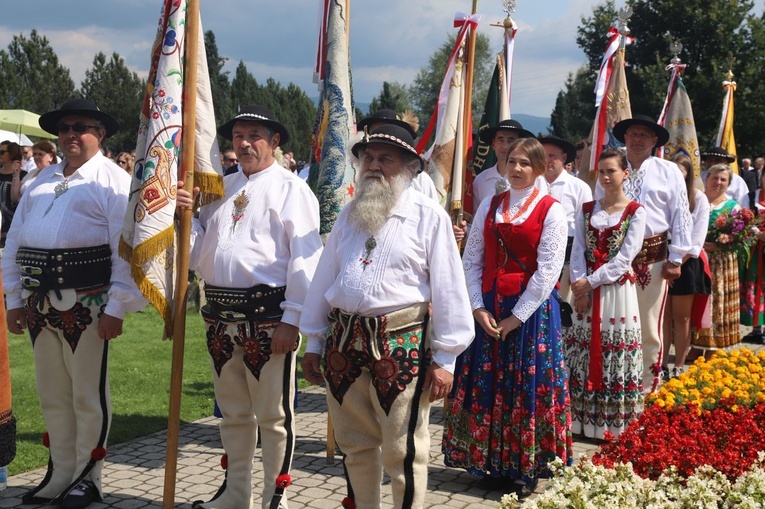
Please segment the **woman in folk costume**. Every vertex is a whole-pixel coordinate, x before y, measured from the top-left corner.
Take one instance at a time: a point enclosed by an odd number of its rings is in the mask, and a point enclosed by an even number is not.
[[[447,466],[463,468],[475,475],[485,475],[490,482],[495,479],[512,480],[517,494],[524,496],[532,492],[538,478],[549,475],[547,464],[558,456],[568,463],[573,459],[567,373],[564,365],[560,313],[555,286],[562,268],[567,235],[566,213],[558,202],[534,186],[535,179],[544,173],[546,164],[544,148],[535,138],[516,140],[509,151],[507,169],[510,189],[482,203],[476,213],[466,246],[463,261],[476,328],[476,339],[457,360],[454,388],[445,405],[445,433],[442,446]]]
[[[757,237],[757,242],[751,251],[750,261],[741,285],[741,309],[740,316],[741,324],[754,327],[752,331],[744,337],[744,341],[757,344],[765,344],[762,327],[765,322],[765,280],[763,276],[765,272],[765,224],[760,222]],[[765,214],[765,174],[765,170],[760,176],[760,188],[757,193],[757,198],[755,202],[755,210],[758,216]]]
[[[685,364],[690,347],[691,335],[691,328],[700,329],[711,291],[711,284],[708,259],[703,249],[708,229],[710,208],[708,199],[704,193],[695,187],[695,179],[691,158],[682,153],[677,153],[672,159],[677,165],[683,175],[688,195],[688,203],[692,219],[692,249],[684,258],[679,278],[669,283],[668,298],[665,308],[662,361],[662,378],[666,380],[681,375],[685,370]],[[673,369],[669,370],[668,363],[670,347],[674,344],[675,357]]]
[[[643,362],[639,310],[632,261],[642,247],[646,217],[645,209],[624,194],[622,183],[629,175],[627,160],[624,154],[614,150],[605,150],[598,160],[598,180],[604,191],[603,199],[586,203],[578,213],[571,262],[572,291],[575,297],[575,324],[566,333],[566,361],[570,378],[572,430],[590,438],[604,439],[606,431],[618,436],[625,427],[643,412]]]
[[[706,196],[710,204],[709,231],[703,249],[708,253],[712,284],[711,304],[712,312],[712,320],[711,327],[702,329],[692,337],[692,347],[703,351],[708,358],[715,350],[735,345],[741,341],[739,321],[740,298],[738,256],[735,250],[721,248],[718,243],[719,239],[715,238],[712,227],[722,214],[730,215],[734,211],[740,209],[740,205],[726,195],[733,170],[726,164],[717,164],[709,168],[706,181]]]

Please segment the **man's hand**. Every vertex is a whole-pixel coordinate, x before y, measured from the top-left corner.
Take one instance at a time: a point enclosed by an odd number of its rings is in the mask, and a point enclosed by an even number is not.
[[[669,281],[679,278],[681,274],[681,266],[670,262],[666,262],[662,267],[662,278]]]
[[[321,357],[319,354],[313,353],[306,353],[302,359],[301,364],[303,371],[303,377],[311,383],[317,385],[321,385],[324,381],[321,371],[320,363]]]
[[[24,330],[27,326],[25,308],[16,308],[14,309],[8,309],[6,319],[8,331],[14,334],[23,334]]]
[[[123,320],[104,313],[99,319],[98,330],[99,337],[104,340],[111,340],[121,335],[122,333]]]
[[[276,327],[271,338],[271,349],[273,354],[286,354],[296,349],[299,331],[296,326],[282,322],[280,322]]]
[[[200,192],[200,188],[196,187],[193,190],[193,195],[187,191],[183,187],[185,182],[181,181],[178,181],[177,186],[176,205],[176,209],[185,208],[191,208],[196,200]]]
[[[431,403],[439,399],[442,399],[448,395],[451,390],[453,382],[453,374],[433,362],[430,367],[426,375],[424,386],[424,390],[431,389],[429,400]]]
[[[458,244],[464,240],[466,235],[467,227],[467,221],[462,221],[461,225],[453,225],[453,231],[455,239]]]

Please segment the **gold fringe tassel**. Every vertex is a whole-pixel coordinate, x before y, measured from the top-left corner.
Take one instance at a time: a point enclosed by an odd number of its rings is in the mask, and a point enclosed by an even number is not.
[[[173,324],[172,309],[164,295],[147,278],[142,266],[170,247],[174,239],[174,224],[135,247],[131,247],[121,236],[119,247],[119,254],[122,258],[130,263],[132,277],[141,292],[150,304],[158,311],[164,322],[163,339],[173,339]]]
[[[199,187],[201,198],[201,205],[203,206],[211,203],[223,197],[224,196],[223,177],[217,173],[199,172],[194,171],[194,181],[195,187]]]

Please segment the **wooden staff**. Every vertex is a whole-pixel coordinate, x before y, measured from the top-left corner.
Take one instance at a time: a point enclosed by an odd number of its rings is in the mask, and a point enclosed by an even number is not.
[[[457,148],[461,148],[460,152],[455,151],[455,163],[458,158],[462,166],[459,177],[460,184],[456,188],[460,190],[460,194],[456,196],[454,192],[456,180],[452,180],[452,195],[453,211],[456,213],[454,219],[456,225],[461,226],[463,221],[464,213],[462,194],[462,186],[464,182],[465,172],[467,167],[468,149],[471,144],[467,142],[472,136],[472,106],[471,108],[475,49],[476,31],[475,27],[471,27],[466,45],[465,74],[463,84],[464,100],[461,111],[462,121],[461,129],[462,133],[462,143],[457,143]],[[477,12],[478,0],[473,0],[471,12],[474,16]],[[459,134],[460,129],[456,130]]]
[[[186,299],[188,280],[192,208],[184,208],[180,210],[180,221],[178,237],[173,319],[174,327],[166,451],[166,457],[163,499],[163,509],[173,509],[176,483],[182,385],[186,320]],[[188,0],[186,16],[184,92],[181,158],[181,173],[180,178],[184,183],[184,189],[193,194],[194,180],[195,140],[197,85],[200,21],[199,0]]]

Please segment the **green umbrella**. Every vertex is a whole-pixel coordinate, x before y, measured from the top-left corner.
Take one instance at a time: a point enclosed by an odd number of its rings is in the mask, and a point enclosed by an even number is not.
[[[23,134],[51,139],[55,139],[56,137],[45,131],[39,125],[38,120],[40,115],[25,110],[17,109],[11,110],[0,110],[0,129],[4,129],[19,134]]]

